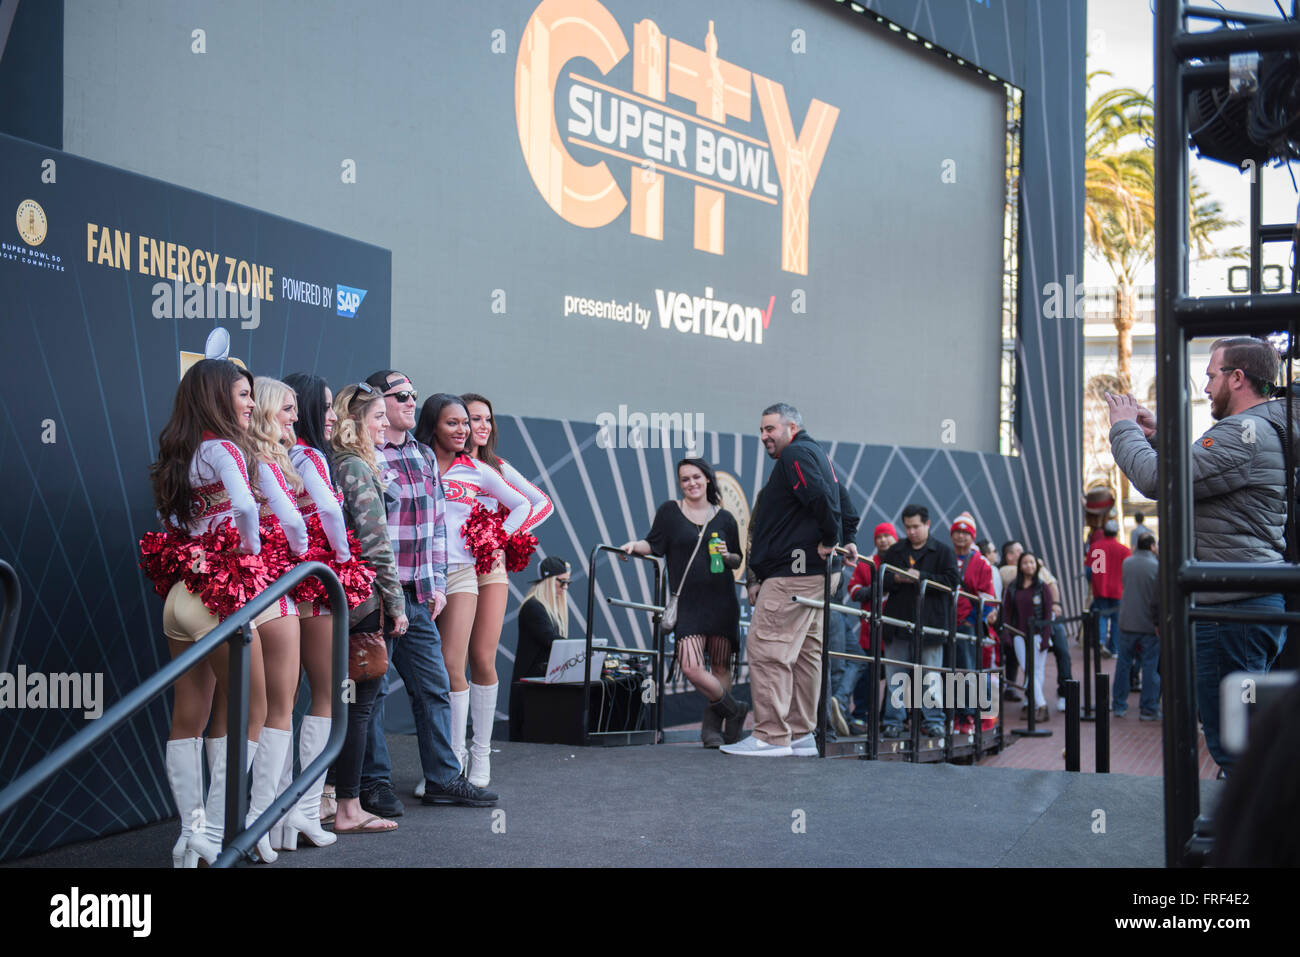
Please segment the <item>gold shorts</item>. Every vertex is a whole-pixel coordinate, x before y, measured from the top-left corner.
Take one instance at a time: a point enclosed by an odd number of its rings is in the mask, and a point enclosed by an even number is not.
[[[297,606],[286,596],[282,596],[276,603],[253,619],[252,624],[255,628],[283,617],[297,616],[299,614]]]
[[[183,582],[178,581],[171,588],[166,598],[163,613],[163,626],[166,637],[180,641],[198,641],[219,624],[219,618],[204,605],[199,597],[188,590]]]
[[[480,590],[484,585],[499,584],[508,584],[508,573],[504,564],[485,574],[481,574],[477,576],[477,584]]]
[[[447,569],[447,580],[446,595],[449,597],[454,594],[466,593],[478,595],[478,577],[473,564],[463,564],[461,565],[449,565]]]

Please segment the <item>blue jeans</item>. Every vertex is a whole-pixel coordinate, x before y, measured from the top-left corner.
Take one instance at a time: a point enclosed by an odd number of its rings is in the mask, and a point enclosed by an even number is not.
[[[409,630],[396,640],[391,658],[392,667],[402,679],[410,698],[424,779],[443,789],[460,775],[461,769],[450,743],[450,685],[442,654],[441,639],[426,606],[416,603],[408,592],[405,602]],[[362,779],[362,790],[380,782],[391,783],[391,761],[383,734],[383,697],[388,692],[388,679],[384,676],[372,718]]]
[[[921,688],[911,688],[911,693],[901,695],[902,706],[895,705],[895,699],[901,697],[898,690],[901,686],[893,680],[896,674],[905,674],[912,683],[914,671],[899,666],[885,665],[886,677],[885,700],[881,716],[881,728],[895,730],[901,728],[912,699],[920,700],[926,688],[926,675],[932,673],[923,671]],[[920,665],[930,667],[941,667],[945,645],[940,641],[922,641]],[[911,639],[893,639],[886,642],[883,657],[904,661],[911,660]],[[934,728],[942,728],[944,724],[944,711],[938,707],[921,707],[921,724]],[[941,680],[943,673],[937,673]],[[942,688],[942,679],[938,687]]]
[[[1142,684],[1140,699],[1140,711],[1144,714],[1155,714],[1159,712],[1160,680],[1157,670],[1159,661],[1160,641],[1158,635],[1130,632],[1120,629],[1115,671],[1113,677],[1113,712],[1122,715],[1127,711],[1127,699],[1130,693],[1130,671],[1133,666],[1140,664]],[[1140,642],[1140,660],[1135,660],[1135,651]]]
[[[1232,671],[1267,672],[1281,650],[1285,640],[1284,625],[1237,622],[1196,621],[1195,626],[1195,654],[1197,706],[1208,750],[1218,765],[1225,770],[1233,765],[1233,757],[1224,751],[1220,742],[1220,681]],[[1201,607],[1278,611],[1284,610],[1284,596],[1276,593]]]
[[[1099,638],[1100,646],[1108,649],[1112,654],[1116,652],[1116,634],[1118,630],[1118,613],[1120,600],[1112,598],[1094,597],[1091,607],[1099,612]]]

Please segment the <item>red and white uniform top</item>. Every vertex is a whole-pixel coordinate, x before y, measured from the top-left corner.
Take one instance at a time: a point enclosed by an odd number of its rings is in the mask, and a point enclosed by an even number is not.
[[[291,551],[300,557],[307,550],[308,542],[306,522],[296,506],[293,489],[278,466],[269,462],[258,462],[258,488],[265,500],[260,509],[260,520],[264,525],[272,518],[276,519],[284,532]]]
[[[309,520],[315,514],[320,520],[321,526],[338,562],[343,563],[350,561],[350,551],[347,539],[347,529],[338,494],[331,485],[328,468],[321,452],[300,439],[289,451],[291,461],[303,482],[304,489],[297,497],[297,507],[304,518]]]
[[[462,452],[441,475],[446,500],[447,560],[449,566],[474,564],[475,559],[468,549],[461,531],[476,503],[480,503],[495,513],[498,502],[505,505],[510,511],[503,523],[506,534],[511,535],[521,528],[531,512],[529,499],[512,487],[496,470]]]
[[[193,495],[189,516],[181,523],[191,537],[197,538],[228,519],[238,532],[245,552],[258,555],[261,544],[258,505],[254,497],[245,461],[239,449],[234,443],[205,432],[203,438],[190,463],[190,480]]]
[[[528,500],[530,507],[530,512],[518,530],[524,533],[531,532],[553,513],[553,505],[550,499],[535,485],[529,481],[516,469],[503,459],[499,459],[501,468],[499,474],[509,486]],[[496,511],[498,503],[493,497],[487,494],[481,494],[478,499],[490,510]],[[481,466],[488,464],[480,460],[476,460]]]

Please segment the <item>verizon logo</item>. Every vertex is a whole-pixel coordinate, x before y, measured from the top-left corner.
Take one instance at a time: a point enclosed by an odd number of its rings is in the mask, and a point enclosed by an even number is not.
[[[770,323],[776,296],[770,296],[766,309],[715,299],[713,287],[706,287],[703,297],[675,291],[655,290],[659,321],[662,329],[675,328],[678,332],[762,344],[763,332]]]

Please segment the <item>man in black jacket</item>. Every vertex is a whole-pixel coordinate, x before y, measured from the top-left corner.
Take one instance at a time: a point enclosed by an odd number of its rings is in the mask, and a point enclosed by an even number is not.
[[[887,595],[890,618],[916,622],[920,582],[927,579],[945,588],[927,587],[920,621],[922,625],[946,631],[950,629],[954,612],[953,594],[960,584],[955,553],[951,546],[931,537],[928,508],[910,503],[901,513],[906,536],[885,553],[884,564],[907,570],[907,575],[886,571],[883,582]],[[901,735],[904,710],[924,693],[930,673],[942,678],[941,673],[927,672],[921,688],[913,688],[908,696],[901,694],[902,684],[894,675],[903,674],[911,681],[912,677],[900,666],[887,666],[886,700],[881,720],[882,736],[897,737]],[[884,657],[912,662],[911,630],[888,625],[885,630]],[[933,667],[942,665],[944,637],[938,635],[923,635],[919,665]],[[928,737],[941,737],[944,733],[944,713],[941,707],[922,707],[922,734]]]
[[[752,515],[749,598],[753,611],[747,642],[755,725],[752,736],[720,749],[725,753],[752,756],[816,755],[813,735],[821,682],[821,611],[791,601],[795,595],[821,599],[827,558],[841,541],[856,561],[855,536],[858,520],[824,450],[804,429],[797,409],[781,402],[764,410],[759,434],[770,457],[777,460]]]

